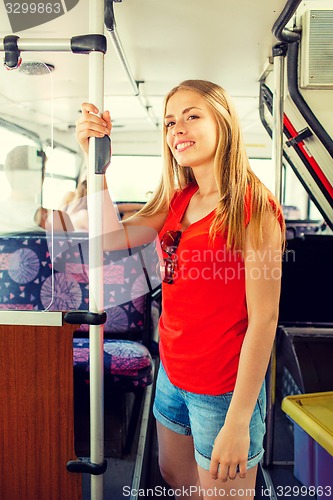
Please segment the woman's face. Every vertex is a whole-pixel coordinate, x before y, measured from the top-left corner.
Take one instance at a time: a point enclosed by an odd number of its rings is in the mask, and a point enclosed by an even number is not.
[[[217,123],[211,107],[199,93],[189,90],[178,90],[169,100],[166,107],[165,125],[166,129],[166,140],[172,154],[177,162],[181,166],[188,166],[194,168],[198,166],[213,166],[217,143]]]

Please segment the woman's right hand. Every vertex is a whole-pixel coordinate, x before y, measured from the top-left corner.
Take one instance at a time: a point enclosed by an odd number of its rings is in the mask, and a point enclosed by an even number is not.
[[[98,115],[99,111],[97,107],[89,103],[83,103],[81,106],[82,114],[76,123],[76,138],[80,146],[86,155],[88,153],[89,137],[102,137],[110,134],[112,127],[111,119],[109,111],[104,111],[101,116]]]

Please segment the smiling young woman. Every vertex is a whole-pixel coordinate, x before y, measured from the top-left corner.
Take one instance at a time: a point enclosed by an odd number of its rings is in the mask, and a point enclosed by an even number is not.
[[[160,349],[161,362],[157,382],[154,406],[159,442],[159,464],[164,479],[179,492],[178,498],[183,498],[183,488],[192,487],[192,498],[224,497],[232,489],[240,494],[233,497],[241,499],[244,488],[254,493],[257,465],[263,455],[263,439],[265,431],[265,375],[276,330],[280,289],[280,271],[283,242],[284,224],[279,204],[251,170],[246,154],[236,113],[227,92],[216,84],[201,80],[188,80],[171,90],[165,99],[163,136],[164,150],[163,176],[157,190],[145,207],[132,217],[121,223],[116,218],[110,203],[104,214],[105,222],[120,234],[126,229],[127,240],[134,246],[143,240],[144,229],[149,228],[159,234],[166,272],[162,286],[162,312],[159,323]],[[81,118],[77,125],[77,138],[83,150],[87,153],[89,137],[103,135],[111,130],[110,114],[105,112],[98,118],[94,105],[84,104]]]

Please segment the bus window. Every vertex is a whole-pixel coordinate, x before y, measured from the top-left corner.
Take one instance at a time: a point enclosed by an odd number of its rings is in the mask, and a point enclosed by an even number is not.
[[[284,165],[284,185],[282,199],[282,203],[286,219],[312,220],[317,221],[323,218],[321,214],[315,205],[310,199],[305,189],[289,165]],[[250,164],[254,172],[273,194],[275,191],[275,174],[273,161],[269,158],[249,158]]]
[[[56,145],[53,147],[46,147],[46,155],[48,159],[46,163],[46,173],[43,188],[43,207],[51,209],[58,209],[66,193],[70,192],[75,190],[80,172],[80,157],[75,151]]]
[[[311,220],[316,221],[324,219],[320,212],[317,208],[315,204],[311,201],[305,189],[292,169],[289,165],[286,165],[284,173],[285,179],[285,185],[284,189],[283,202],[286,206],[294,206],[298,208],[300,216],[299,215],[298,219],[303,220]],[[297,218],[295,217],[289,217],[292,218]]]
[[[147,202],[151,194],[156,188],[160,180],[162,169],[162,161],[160,156],[118,156],[114,155],[111,160],[111,164],[107,171],[107,175],[112,192],[114,201],[119,202],[131,201],[140,202]]]
[[[1,147],[0,150],[0,185],[1,183],[0,199],[3,200],[9,197],[11,192],[11,189],[6,176],[3,169],[5,161],[7,154],[17,146],[21,146],[25,145],[39,148],[41,146],[27,136],[9,129],[7,124],[6,128],[0,124]]]
[[[271,192],[274,192],[275,186],[275,177],[274,166],[273,161],[269,158],[250,158],[249,160],[251,167],[255,173]]]

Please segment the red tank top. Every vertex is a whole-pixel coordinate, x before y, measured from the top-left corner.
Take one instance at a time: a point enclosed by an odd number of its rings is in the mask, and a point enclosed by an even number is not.
[[[245,279],[244,262],[240,252],[226,251],[226,237],[217,235],[213,245],[209,240],[209,228],[215,214],[215,210],[208,215],[193,223],[183,232],[176,252],[178,268],[173,284],[162,283],[162,312],[159,323],[160,345],[160,356],[171,382],[178,387],[191,392],[213,395],[221,394],[234,390],[241,348],[248,323],[245,290]],[[161,239],[167,230],[180,230],[182,217],[191,198],[198,188],[197,184],[191,184],[182,191],[176,193],[171,203],[169,213],[160,234]]]

